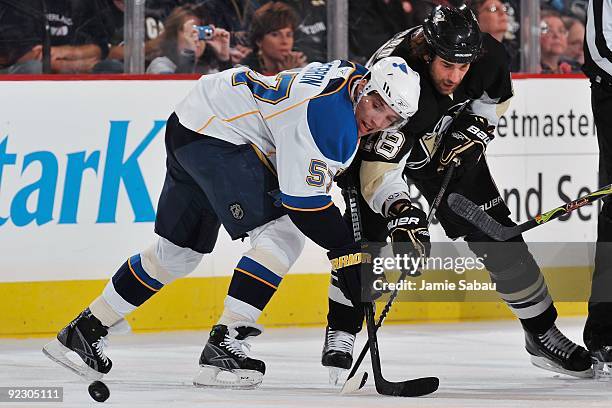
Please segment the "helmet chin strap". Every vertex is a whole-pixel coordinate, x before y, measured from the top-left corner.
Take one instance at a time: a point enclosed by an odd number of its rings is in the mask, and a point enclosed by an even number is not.
[[[363,88],[358,94],[356,98],[353,102],[353,110],[355,114],[356,110],[356,109],[363,96],[365,96],[365,85]],[[364,76],[353,84],[351,90],[351,95],[352,97],[355,93],[358,86],[361,82],[362,81],[367,78]]]

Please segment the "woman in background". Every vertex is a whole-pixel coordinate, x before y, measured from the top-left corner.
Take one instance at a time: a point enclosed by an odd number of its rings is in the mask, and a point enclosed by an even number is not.
[[[207,40],[198,40],[198,30],[193,26],[207,24],[209,20],[203,7],[189,4],[175,8],[165,21],[164,30],[160,37],[160,47],[162,55],[151,62],[146,72],[156,74],[193,73],[213,73],[231,67],[229,49],[230,35],[226,30],[212,26],[213,30],[212,38]]]
[[[508,23],[507,6],[499,0],[473,0],[470,6],[476,15],[481,31],[491,34],[497,41],[502,42],[506,33],[508,30]]]
[[[307,57],[301,52],[293,51],[294,35],[298,20],[296,12],[287,4],[280,2],[270,2],[256,10],[251,25],[250,37],[255,51],[243,63],[259,73],[266,75],[274,75],[283,70],[306,66]]]
[[[541,73],[562,74],[576,72],[580,72],[580,67],[576,61],[569,60],[562,58],[568,49],[568,32],[562,19],[560,14],[553,10],[543,10],[541,14],[541,22],[540,26],[541,30],[540,42],[541,54]]]

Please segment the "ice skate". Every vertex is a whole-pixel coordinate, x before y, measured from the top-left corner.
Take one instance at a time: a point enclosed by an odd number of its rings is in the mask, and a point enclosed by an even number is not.
[[[540,368],[576,377],[587,378],[593,377],[592,363],[590,355],[584,348],[574,343],[562,334],[554,324],[546,333],[537,335],[525,332],[526,348],[530,355],[532,364]]]
[[[108,327],[102,325],[100,321],[87,308],[57,334],[57,338],[43,347],[42,352],[52,360],[91,381],[101,379],[103,375],[109,372],[112,366],[112,362],[104,353],[108,331]]]
[[[612,380],[612,346],[603,346],[595,350],[591,350],[591,354],[593,362],[593,367],[594,377],[600,379],[609,381]]]
[[[345,371],[351,368],[353,360],[352,355],[355,338],[355,335],[344,331],[331,329],[328,325],[326,329],[326,335],[321,361],[322,365],[329,368],[329,382],[333,385],[337,385],[341,376],[343,375]]]
[[[251,348],[245,340],[247,337],[260,335],[262,331],[261,326],[252,323],[238,322],[228,326],[222,325],[213,326],[208,341],[203,350],[199,360],[200,370],[192,382],[196,386],[206,386],[224,388],[233,388],[248,389],[257,387],[262,381],[265,373],[265,365],[263,361],[250,358],[246,355],[244,348]]]

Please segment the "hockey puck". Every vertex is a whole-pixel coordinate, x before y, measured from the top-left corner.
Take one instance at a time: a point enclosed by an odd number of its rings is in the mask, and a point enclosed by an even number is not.
[[[95,401],[99,402],[103,402],[108,399],[110,395],[110,391],[106,384],[100,381],[94,381],[88,386],[88,391],[90,395]]]

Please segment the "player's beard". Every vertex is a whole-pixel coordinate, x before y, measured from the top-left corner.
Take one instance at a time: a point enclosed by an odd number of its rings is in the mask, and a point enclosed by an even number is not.
[[[434,80],[434,85],[436,89],[440,94],[445,95],[450,95],[456,90],[460,83],[455,84],[446,82],[442,79],[437,79],[439,80]]]

